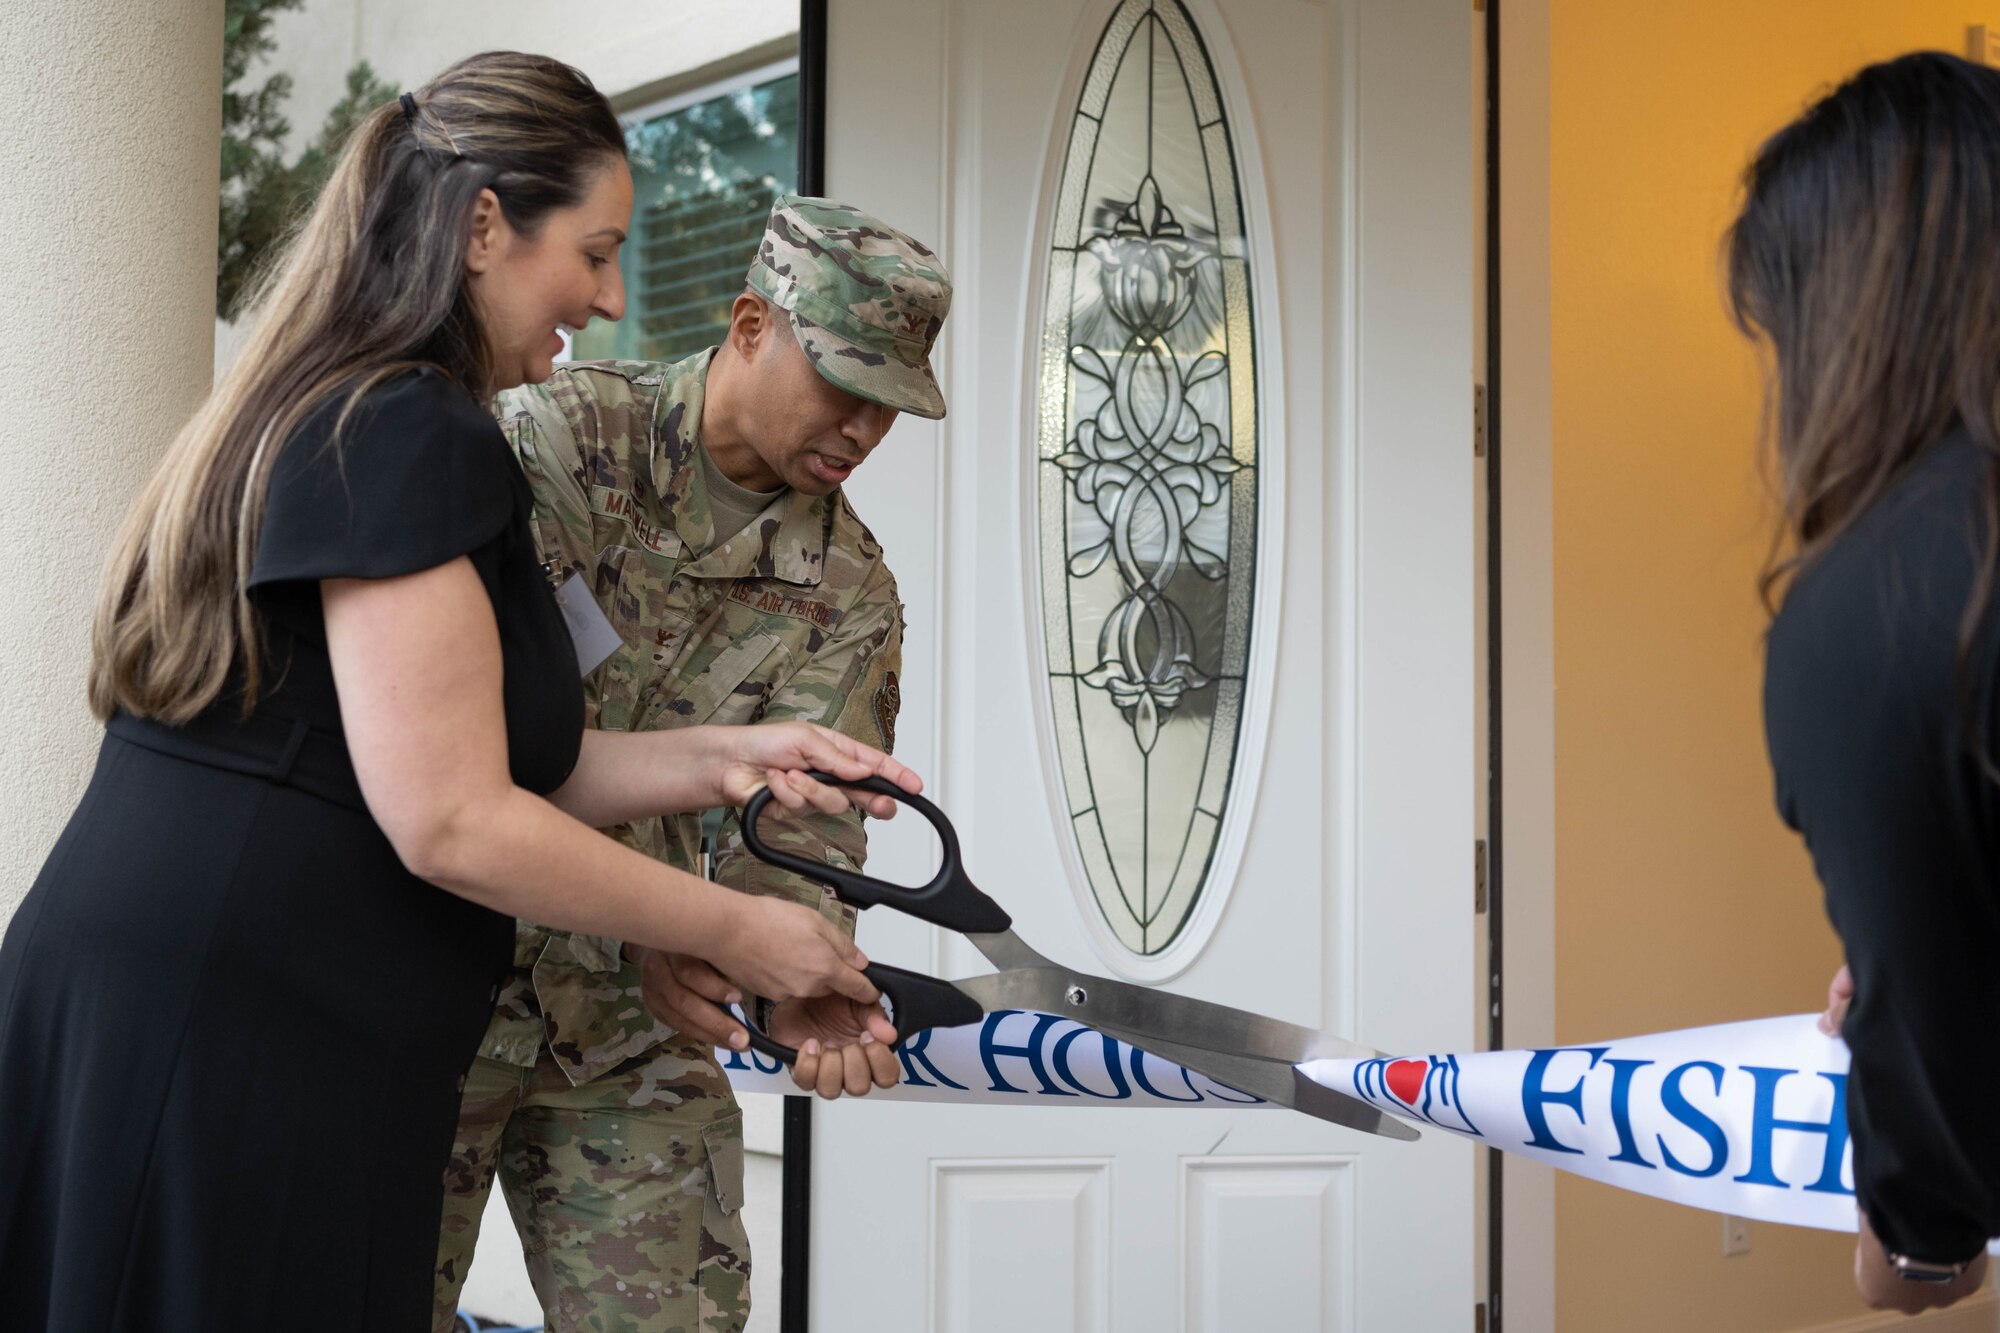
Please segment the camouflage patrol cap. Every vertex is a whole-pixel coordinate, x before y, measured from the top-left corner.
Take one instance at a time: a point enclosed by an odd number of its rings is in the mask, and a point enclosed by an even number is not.
[[[850,206],[829,199],[787,195],[774,201],[756,259],[747,276],[748,285],[772,304],[788,312],[798,341],[820,374],[832,384],[869,401],[931,419],[943,418],[947,407],[928,359],[951,302],[951,279],[937,255],[923,244]]]

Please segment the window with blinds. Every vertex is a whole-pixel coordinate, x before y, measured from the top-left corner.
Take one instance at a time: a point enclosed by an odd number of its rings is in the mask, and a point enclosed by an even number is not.
[[[797,72],[765,73],[761,79],[636,116],[627,123],[627,144],[636,193],[632,232],[620,255],[628,302],[625,318],[615,324],[594,322],[575,339],[574,359],[676,360],[720,341],[733,300],[740,294],[773,199],[796,188],[798,85]]]

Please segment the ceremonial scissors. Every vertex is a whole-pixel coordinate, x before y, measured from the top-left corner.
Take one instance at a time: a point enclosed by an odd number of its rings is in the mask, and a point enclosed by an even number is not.
[[[1325,1087],[1293,1068],[1303,1061],[1325,1058],[1378,1058],[1380,1053],[1345,1039],[1252,1012],[1064,968],[1031,948],[1014,933],[1010,915],[966,876],[954,825],[935,804],[876,775],[852,781],[815,771],[809,776],[826,785],[886,795],[921,815],[937,833],[944,855],[933,878],[921,886],[898,885],[771,847],[760,839],[756,825],[774,795],[767,787],[754,794],[740,819],[745,845],[757,858],[820,884],[859,911],[879,904],[963,935],[1000,971],[949,981],[874,962],[862,971],[887,999],[900,1045],[922,1030],[976,1023],[989,1011],[1018,1010],[1058,1014],[1250,1095],[1361,1131],[1407,1140],[1419,1138],[1416,1129],[1364,1102]],[[789,1066],[799,1053],[766,1034],[745,1008],[752,1048]]]

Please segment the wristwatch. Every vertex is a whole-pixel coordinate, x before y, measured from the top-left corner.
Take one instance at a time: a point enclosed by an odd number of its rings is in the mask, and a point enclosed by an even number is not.
[[[1970,1259],[1953,1263],[1939,1263],[1922,1260],[1891,1252],[1887,1254],[1888,1261],[1895,1270],[1899,1278],[1905,1281],[1941,1285],[1953,1282],[1963,1274],[1971,1262]]]

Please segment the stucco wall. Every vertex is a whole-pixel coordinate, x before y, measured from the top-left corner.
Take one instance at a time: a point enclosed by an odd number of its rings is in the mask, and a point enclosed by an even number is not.
[[[10,917],[83,789],[99,736],[84,702],[88,623],[107,544],[134,491],[209,385],[217,207],[223,0],[46,0],[0,7],[0,236],[0,463],[0,525],[10,557],[0,588],[0,880],[0,923]]]

